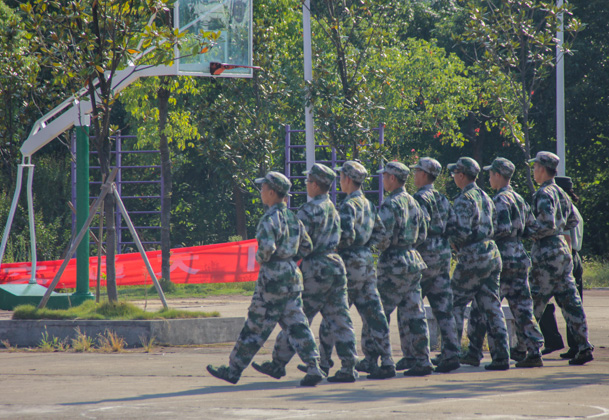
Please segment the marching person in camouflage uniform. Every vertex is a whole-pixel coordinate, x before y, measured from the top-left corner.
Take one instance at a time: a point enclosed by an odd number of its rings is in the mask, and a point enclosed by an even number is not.
[[[458,262],[453,273],[452,284],[454,299],[454,312],[459,341],[462,333],[465,308],[470,301],[475,301],[479,309],[485,314],[492,345],[491,350],[492,362],[484,367],[488,370],[509,370],[509,346],[506,322],[501,306],[499,294],[499,279],[502,267],[499,251],[493,239],[496,214],[493,202],[475,183],[480,167],[476,161],[468,157],[461,157],[456,163],[447,165],[455,183],[462,191],[453,203],[454,212],[447,226],[447,233],[453,246],[457,251]]]
[[[511,358],[517,361],[516,367],[539,367],[543,366],[540,350],[544,342],[543,336],[533,314],[533,306],[528,279],[528,271],[531,264],[521,239],[535,228],[535,219],[529,206],[521,196],[512,189],[510,181],[515,169],[514,163],[504,158],[496,158],[491,165],[482,168],[490,172],[490,186],[498,192],[493,198],[497,215],[494,238],[501,255],[503,267],[500,278],[500,299],[506,298],[515,321],[518,340],[518,347],[511,350]],[[485,316],[472,304],[468,326],[469,349],[465,358],[471,358],[475,364],[482,359],[482,346],[486,331]]]
[[[541,186],[534,195],[532,208],[536,219],[536,231],[530,236],[534,241],[531,251],[532,260],[531,283],[535,317],[539,320],[549,300],[553,297],[561,308],[564,318],[578,345],[579,352],[568,363],[572,365],[582,365],[593,360],[593,346],[589,343],[586,317],[573,275],[573,263],[571,251],[562,233],[575,227],[578,222],[570,198],[555,182],[556,170],[560,158],[553,153],[542,151],[528,162],[534,163],[534,179]]]
[[[389,323],[391,313],[397,308],[397,320],[401,339],[405,340],[408,334],[410,340],[414,365],[408,370],[404,372],[404,376],[426,376],[434,371],[429,355],[429,336],[426,315],[421,295],[421,271],[427,267],[415,246],[425,240],[427,233],[427,227],[424,214],[417,202],[405,191],[404,184],[410,171],[408,167],[399,162],[388,162],[384,168],[377,172],[383,176],[383,185],[388,194],[379,207],[379,215],[386,231],[377,247],[381,252],[378,263],[378,288],[386,315]]]
[[[441,164],[435,159],[428,157],[422,157],[416,165],[411,166],[414,172],[414,183],[418,190],[413,196],[424,212],[427,220],[427,238],[416,247],[427,266],[422,272],[421,285],[422,297],[427,297],[441,334],[442,350],[435,372],[445,373],[459,368],[460,345],[457,338],[456,326],[453,313],[453,298],[450,275],[451,249],[445,233],[447,222],[451,217],[453,210],[447,198],[434,188],[434,182],[442,169]],[[407,342],[402,344],[404,358],[396,363],[396,370],[408,369],[414,366],[410,344]]]
[[[377,282],[373,256],[370,247],[377,244],[384,232],[384,228],[374,206],[366,198],[361,189],[361,185],[367,176],[367,171],[359,162],[348,161],[335,170],[340,173],[341,190],[347,194],[346,198],[339,204],[338,209],[341,220],[341,238],[338,249],[347,269],[349,304],[355,305],[362,319],[362,347],[365,357],[356,366],[357,371],[370,373],[368,379],[382,379],[395,376],[395,365],[392,358],[388,324],[377,288]],[[320,328],[320,348],[322,365],[331,366],[330,358],[335,340],[326,321],[322,320]],[[380,355],[381,361],[380,369],[377,361]]]
[[[292,212],[287,209],[284,199],[291,186],[290,181],[283,174],[271,171],[263,178],[259,178],[254,182],[262,184],[261,193],[262,202],[269,207],[258,224],[256,236],[258,244],[256,259],[260,266],[257,283],[248,312],[248,317],[229,358],[229,366],[214,367],[208,364],[207,369],[210,374],[233,384],[237,383],[242,373],[262,346],[278,323],[287,334],[291,345],[308,367],[307,375],[299,382],[303,386],[314,386],[322,380],[322,374],[318,365],[319,359],[318,349],[303,310],[301,292],[303,288],[302,275],[295,261],[296,254],[305,255],[311,253],[312,243],[303,225]]]
[[[332,377],[327,378],[329,382],[354,382],[356,378],[354,367],[357,360],[356,343],[353,325],[350,317],[347,299],[347,280],[345,267],[343,261],[336,251],[340,238],[340,218],[328,194],[329,189],[336,178],[336,172],[324,165],[316,163],[307,172],[307,193],[312,200],[302,205],[296,215],[303,224],[313,243],[313,252],[304,257],[300,266],[303,276],[304,289],[302,295],[304,311],[310,324],[319,311],[330,327],[342,368]],[[277,337],[273,352],[273,360],[259,365],[255,361],[252,365],[256,370],[278,379],[285,375],[285,367],[295,353],[288,340],[288,334],[282,330]],[[323,365],[319,367],[327,374],[331,367]],[[305,364],[298,367],[307,370]]]

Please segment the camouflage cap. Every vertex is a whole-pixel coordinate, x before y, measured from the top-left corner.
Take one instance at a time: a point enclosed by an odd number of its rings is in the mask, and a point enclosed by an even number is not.
[[[290,189],[292,184],[286,176],[278,172],[271,171],[266,174],[265,178],[259,178],[255,179],[255,183],[260,184],[265,183],[269,184],[269,187],[281,194],[287,194]]]
[[[410,172],[410,170],[407,166],[400,162],[392,161],[387,163],[383,169],[376,172],[380,174],[387,173],[394,176],[403,182],[406,180]]]
[[[416,165],[409,166],[412,169],[419,169],[435,177],[439,175],[442,169],[441,164],[436,160],[432,158],[428,157],[422,157]]]
[[[541,151],[537,153],[535,158],[529,160],[529,163],[534,163],[536,162],[545,167],[555,170],[560,162],[560,158],[553,153],[545,151]]]
[[[491,170],[495,172],[500,174],[506,178],[511,178],[515,170],[515,165],[509,160],[504,158],[498,157],[493,161],[491,165],[482,167],[486,171]]]
[[[345,161],[342,167],[338,167],[334,169],[337,172],[342,172],[348,177],[354,181],[361,184],[365,180],[368,175],[366,168],[358,162],[354,161]]]
[[[478,174],[480,170],[478,163],[473,159],[469,157],[460,157],[456,163],[446,165],[450,173],[456,172],[460,172],[475,178]]]
[[[330,168],[322,164],[315,163],[310,170],[303,172],[304,175],[308,175],[314,181],[328,186],[332,184],[336,177],[336,173]]]

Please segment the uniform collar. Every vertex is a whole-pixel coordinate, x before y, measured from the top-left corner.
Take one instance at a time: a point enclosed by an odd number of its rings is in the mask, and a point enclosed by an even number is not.
[[[474,189],[478,187],[475,181],[474,181],[463,188],[462,193],[465,193],[470,190]]]
[[[554,178],[552,178],[546,181],[541,184],[541,187],[543,187],[553,184],[555,184],[555,182]]]
[[[434,186],[432,182],[431,184],[427,184],[419,188],[419,191],[424,191],[433,190],[434,188]]]
[[[363,193],[361,189],[359,189],[355,191],[346,196],[346,198],[351,198],[358,197],[363,195]]]
[[[389,192],[389,196],[394,196],[399,194],[405,192],[405,187],[403,186],[397,188],[390,193]]]
[[[312,200],[318,201],[322,201],[330,198],[328,193],[323,193],[311,198],[313,199]]]

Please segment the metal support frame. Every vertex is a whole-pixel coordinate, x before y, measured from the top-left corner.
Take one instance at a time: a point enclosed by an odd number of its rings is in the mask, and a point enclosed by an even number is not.
[[[31,277],[28,284],[36,284],[35,276],[37,259],[36,254],[36,244],[35,225],[33,207],[33,198],[32,189],[34,165],[31,163],[31,159],[27,157],[27,164],[25,156],[18,166],[17,177],[13,200],[3,235],[0,247],[0,266],[5,253],[7,243],[20,195],[23,178],[23,169],[28,168],[27,189],[28,213],[29,227],[30,231],[31,251]]]
[[[168,307],[164,294],[156,276],[152,268],[135,229],[130,219],[127,211],[118,193],[114,180],[118,171],[116,167],[111,173],[107,181],[103,184],[100,196],[94,202],[89,211],[89,216],[85,223],[72,243],[62,264],[39,304],[37,308],[44,308],[54,289],[57,285],[70,260],[84,237],[87,233],[90,225],[106,195],[111,192],[115,197],[119,205],[120,210],[123,214],[131,232],[135,239],[139,250],[146,265],[148,272],[152,279],[161,301],[166,310]]]
[[[137,140],[135,135],[122,135],[120,132],[115,136],[110,137],[115,140],[116,148],[110,153],[114,155],[114,167],[118,168],[118,173],[115,182],[123,200],[130,199],[138,200],[145,199],[160,200],[163,194],[162,172],[159,177],[149,181],[133,181],[128,179],[125,175],[124,170],[153,169],[160,169],[160,165],[137,165],[133,164],[123,165],[123,159],[124,155],[131,156],[136,156],[146,154],[160,155],[160,150],[125,150],[125,140]],[[138,196],[123,196],[123,186],[128,184],[142,185],[147,184],[160,184],[160,195]],[[120,254],[125,245],[135,245],[135,242],[127,241],[123,241],[123,231],[129,227],[122,226],[122,216],[117,203],[115,218],[115,224],[117,227],[117,249]],[[76,173],[76,166],[72,162],[72,199],[76,200],[76,193],[75,186],[77,182]],[[161,215],[161,210],[143,210],[139,211],[132,211],[131,214],[146,215]],[[147,226],[141,225],[135,227],[140,231],[143,229],[159,229],[159,226]],[[159,240],[143,241],[142,244],[160,245],[160,237]],[[74,217],[72,220],[72,227],[74,232],[79,231]],[[101,169],[97,164],[89,167],[94,170]],[[93,181],[90,185],[100,185],[101,181]],[[91,151],[91,156],[98,153],[95,151]],[[89,197],[90,200],[96,197]]]
[[[306,132],[306,130],[292,129],[290,125],[285,125],[286,132],[285,139],[285,175],[291,180],[305,179],[306,177],[301,174],[292,175],[294,165],[302,164],[306,164],[307,169],[309,168],[308,157],[311,150],[308,143],[304,144],[292,144],[292,133],[299,133]],[[334,167],[345,161],[337,159],[336,149],[329,145],[316,145],[313,151],[313,164],[317,162]],[[378,189],[363,191],[366,193],[378,193],[379,203],[383,201],[383,188],[382,177],[377,174],[371,174],[371,178],[378,178]],[[319,148],[331,148],[331,156],[330,160],[316,160],[314,151]],[[307,160],[292,160],[292,149],[305,149]],[[380,123],[378,127],[371,129],[371,131],[378,131],[378,141],[380,145],[384,145],[384,134],[385,124]],[[336,204],[338,194],[335,181],[331,187],[329,192],[331,200]],[[306,190],[293,189],[290,194],[297,195],[306,194]],[[293,208],[292,203],[292,197],[288,198],[288,207]],[[379,169],[382,169],[383,165],[379,163]]]

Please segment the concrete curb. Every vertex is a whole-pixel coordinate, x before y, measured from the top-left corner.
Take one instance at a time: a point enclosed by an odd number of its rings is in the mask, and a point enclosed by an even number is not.
[[[142,341],[149,341],[151,337],[155,338],[155,343],[163,345],[197,345],[236,341],[238,335],[244,324],[244,318],[240,317],[232,318],[212,318],[118,321],[96,320],[0,320],[0,337],[12,346],[25,347],[35,347],[39,345],[44,333],[48,334],[49,340],[55,337],[68,341],[77,336],[76,329],[80,329],[81,333],[95,339],[109,330],[125,340],[127,347],[142,347]]]
[[[153,336],[156,343],[162,345],[198,345],[229,342],[235,342],[245,322],[244,317],[228,317],[224,318],[210,318],[155,320],[116,321],[102,320],[0,320],[0,338],[9,342],[11,346],[24,347],[37,347],[40,343],[44,333],[48,334],[49,339],[56,337],[60,340],[69,342],[77,336],[76,329],[87,336],[95,339],[109,330],[125,340],[127,347],[142,347],[142,341],[147,342]],[[439,344],[439,332],[437,323],[430,307],[425,307],[430,337],[430,348],[436,348]],[[514,319],[508,306],[504,305],[502,308],[505,314],[511,346],[516,344]],[[469,306],[465,311],[466,318],[469,317]]]

